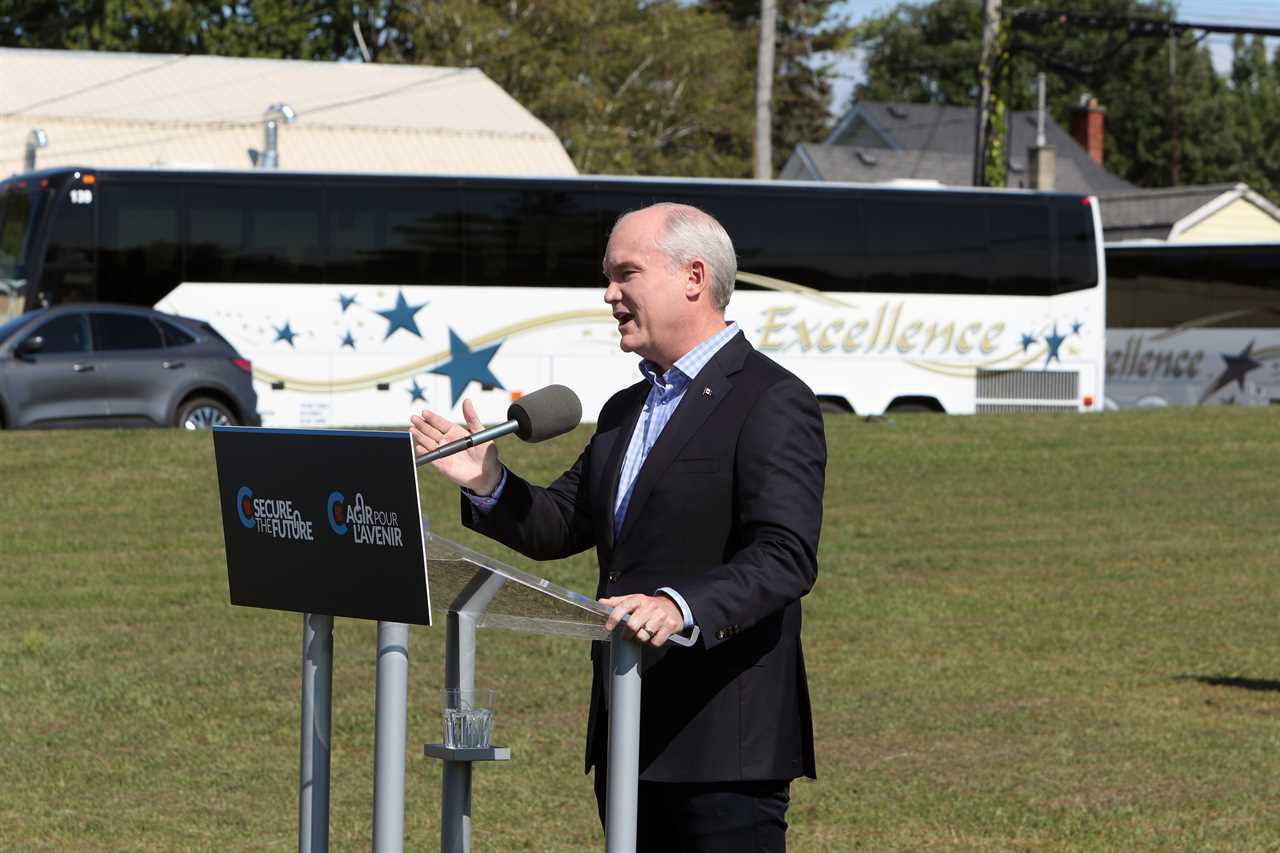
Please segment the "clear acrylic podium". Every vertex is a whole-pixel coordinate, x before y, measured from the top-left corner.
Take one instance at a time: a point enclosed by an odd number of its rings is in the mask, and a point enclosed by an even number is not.
[[[586,640],[610,641],[611,684],[609,688],[608,799],[606,807],[606,853],[634,853],[639,764],[640,680],[640,644],[621,638],[621,625],[611,634],[604,627],[610,609],[593,599],[490,558],[430,532],[427,521],[423,524],[432,610],[446,613],[445,687],[474,688],[477,629],[492,628]],[[424,754],[443,761],[441,853],[466,853],[470,850],[471,776],[473,762],[510,759],[510,750],[498,746],[483,750],[454,750],[439,744],[426,744]],[[674,638],[687,646],[697,639]]]

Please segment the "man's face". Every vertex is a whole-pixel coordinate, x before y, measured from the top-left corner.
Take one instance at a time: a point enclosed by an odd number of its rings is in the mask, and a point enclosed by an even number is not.
[[[684,271],[670,269],[667,257],[656,247],[656,239],[661,232],[664,215],[663,211],[642,211],[626,218],[611,234],[604,261],[604,273],[608,281],[604,296],[618,324],[622,351],[633,352],[667,369],[681,353],[670,353],[684,337],[680,328],[687,324],[689,307],[685,291],[687,276]]]

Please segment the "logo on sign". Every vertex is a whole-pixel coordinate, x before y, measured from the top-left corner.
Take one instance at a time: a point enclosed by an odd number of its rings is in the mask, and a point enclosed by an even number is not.
[[[326,514],[330,528],[339,536],[346,535],[349,529],[346,523],[347,513],[345,505],[345,497],[341,492],[333,491],[328,497]]]
[[[397,512],[380,510],[366,504],[362,493],[357,493],[353,502],[349,506],[342,492],[332,491],[326,500],[328,522],[332,531],[339,536],[345,536],[350,533],[354,543],[388,547],[403,547],[404,545]]]
[[[244,527],[275,539],[313,541],[312,522],[305,520],[300,511],[294,509],[291,500],[279,499],[255,498],[252,489],[243,485],[237,492],[235,501],[237,516]]]
[[[253,514],[252,503],[253,492],[249,487],[245,486],[239,489],[235,500],[237,514],[241,523],[248,529],[253,529],[256,525],[256,519]]]

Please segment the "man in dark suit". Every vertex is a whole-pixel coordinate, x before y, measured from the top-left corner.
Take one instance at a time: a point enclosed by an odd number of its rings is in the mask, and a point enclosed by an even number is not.
[[[639,850],[731,853],[784,850],[789,782],[800,776],[815,777],[811,714],[801,644],[801,599],[815,583],[826,455],[821,413],[813,394],[800,380],[754,349],[724,314],[737,272],[732,242],[717,221],[698,209],[680,205],[658,205],[623,216],[612,231],[604,261],[605,300],[617,321],[623,350],[641,355],[642,381],[617,393],[602,408],[595,433],[572,467],[547,488],[534,486],[502,466],[492,442],[435,462],[435,468],[463,488],[463,523],[537,560],[559,559],[594,546],[601,569],[597,595],[613,609],[608,628],[628,615],[628,634],[644,645],[640,756]],[[603,814],[607,730],[607,652],[596,647],[585,765],[596,770],[596,793]],[[415,442],[423,452],[482,428],[471,402],[465,401],[466,429],[428,411],[411,420]],[[695,631],[701,636],[690,649],[667,643],[672,634]]]

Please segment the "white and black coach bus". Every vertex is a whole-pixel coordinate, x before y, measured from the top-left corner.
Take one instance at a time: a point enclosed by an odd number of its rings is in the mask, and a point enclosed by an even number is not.
[[[870,414],[913,409],[965,413],[1027,410],[1088,411],[1104,407],[1105,277],[1097,203],[1081,195],[805,183],[590,177],[556,179],[151,169],[61,168],[16,176],[0,183],[0,312],[87,299],[148,305],[209,321],[254,364],[261,414],[268,425],[400,424],[421,405],[452,411],[464,391],[476,400],[484,420],[501,419],[512,396],[556,381],[576,389],[590,418],[613,390],[636,379],[635,358],[618,351],[616,326],[602,299],[601,259],[608,232],[619,213],[661,200],[693,203],[720,218],[735,241],[741,272],[728,316],[738,321],[752,342],[808,382],[827,408]]]
[[[1217,404],[1280,405],[1280,244],[1180,244],[1133,242],[1108,244],[1105,248],[1109,283],[1107,317],[1107,406],[1116,407]]]

